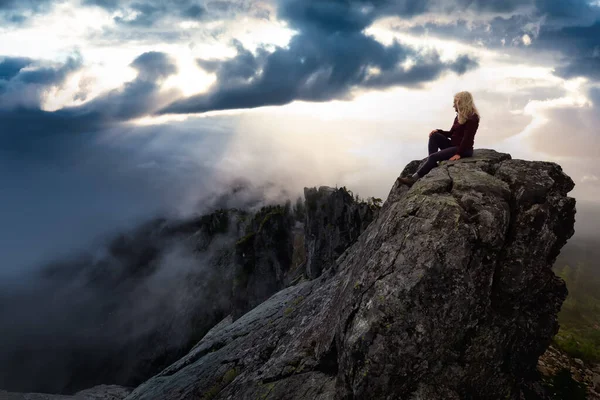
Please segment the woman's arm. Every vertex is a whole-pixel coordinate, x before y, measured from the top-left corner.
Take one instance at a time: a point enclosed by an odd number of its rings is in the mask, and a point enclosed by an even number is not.
[[[436,132],[440,133],[449,138],[451,137],[452,133],[451,131],[445,131],[441,129],[437,129]]]
[[[438,132],[449,138],[452,136],[452,130],[454,126],[457,122],[457,118],[459,117],[455,117],[453,124],[450,130],[446,131],[441,129],[437,129],[437,133]]]

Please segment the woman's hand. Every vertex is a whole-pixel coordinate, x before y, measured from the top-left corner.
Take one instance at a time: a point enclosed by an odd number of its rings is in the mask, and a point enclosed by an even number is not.
[[[437,129],[435,129],[431,131],[429,135],[430,137],[439,130]]]
[[[458,154],[457,154],[453,156],[448,160],[451,161],[455,161],[460,159],[462,157]]]

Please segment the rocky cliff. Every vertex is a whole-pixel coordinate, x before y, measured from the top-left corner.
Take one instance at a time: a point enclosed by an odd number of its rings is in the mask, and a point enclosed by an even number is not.
[[[306,275],[311,279],[318,277],[324,268],[328,267],[345,251],[348,246],[356,241],[359,236],[373,220],[378,209],[365,202],[356,202],[351,194],[344,188],[337,189],[323,186],[317,188],[305,188],[304,192],[306,208],[306,219],[305,236],[307,257],[306,262]]]
[[[234,321],[230,316],[213,328],[188,354],[135,389],[126,399],[524,399],[540,398],[544,394],[535,382],[537,361],[558,329],[556,315],[567,293],[564,284],[550,269],[562,246],[573,233],[575,201],[566,194],[575,186],[557,164],[511,160],[509,155],[479,149],[473,158],[442,164],[411,188],[395,183],[381,210],[354,243],[335,260],[335,269],[325,265],[319,278],[286,288]],[[402,174],[412,173],[420,161],[410,163]]]
[[[573,232],[575,200],[566,196],[574,185],[557,164],[511,160],[508,155],[480,149],[473,158],[442,165],[410,188],[395,183],[380,213],[352,247],[338,258],[336,270],[328,269],[320,278],[283,290],[236,321],[226,320],[211,330],[190,353],[133,391],[127,399],[308,399],[464,399],[533,398],[537,395],[529,383],[535,376],[536,363],[557,330],[556,315],[567,293],[563,282],[550,270],[555,257]],[[403,173],[409,173],[419,163],[411,163]]]

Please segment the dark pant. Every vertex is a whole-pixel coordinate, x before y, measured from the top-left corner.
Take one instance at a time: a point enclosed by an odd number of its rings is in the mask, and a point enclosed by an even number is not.
[[[428,146],[429,157],[426,162],[417,172],[419,177],[423,177],[435,167],[436,167],[438,162],[450,159],[453,155],[457,154],[458,148],[457,146],[452,146],[449,138],[440,133],[436,132],[430,136]],[[472,151],[468,150],[460,157],[468,157],[472,156]]]

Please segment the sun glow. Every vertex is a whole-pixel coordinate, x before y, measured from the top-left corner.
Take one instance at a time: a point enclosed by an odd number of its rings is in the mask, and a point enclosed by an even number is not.
[[[185,97],[204,92],[216,81],[216,74],[208,73],[199,68],[196,61],[190,53],[187,53],[174,55],[177,61],[178,73],[170,77],[165,81],[164,86],[165,89],[175,88],[180,90]]]

